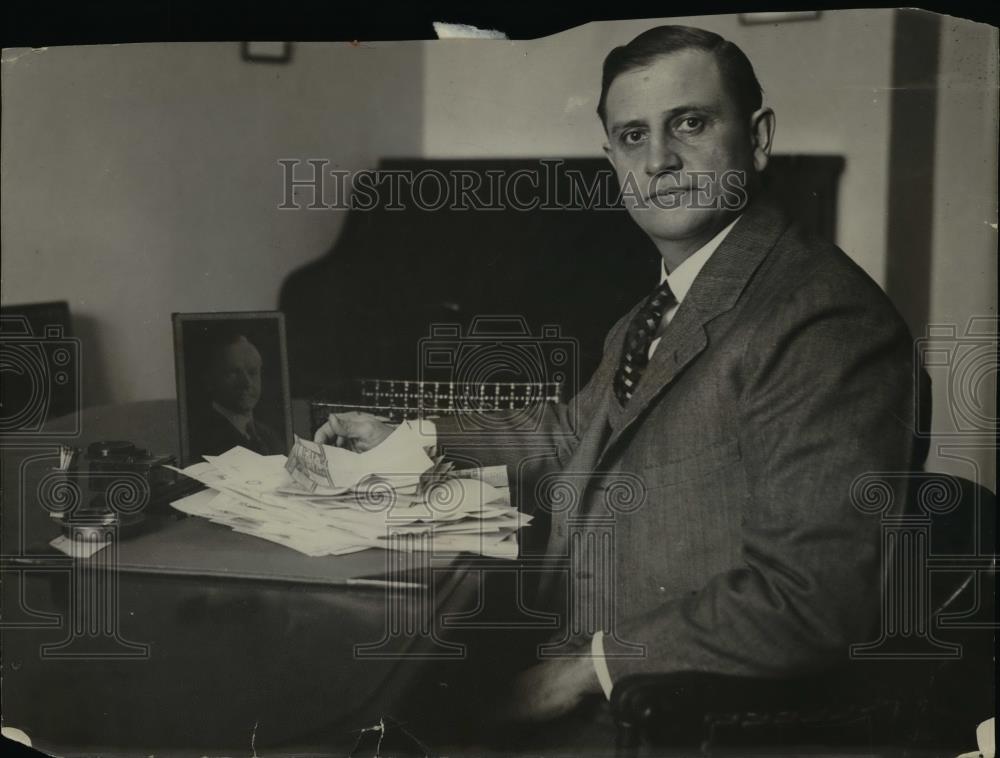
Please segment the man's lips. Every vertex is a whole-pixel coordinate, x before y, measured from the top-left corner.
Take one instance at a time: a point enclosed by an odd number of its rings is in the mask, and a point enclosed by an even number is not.
[[[648,203],[654,201],[654,199],[665,199],[672,203],[676,203],[677,199],[687,194],[691,190],[686,187],[672,187],[667,189],[657,190],[642,199]]]

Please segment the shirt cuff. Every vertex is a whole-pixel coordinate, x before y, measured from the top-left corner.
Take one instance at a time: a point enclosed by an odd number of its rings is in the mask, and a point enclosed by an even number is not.
[[[606,698],[610,701],[613,684],[604,653],[603,636],[603,631],[599,630],[593,636],[591,644],[591,650],[592,658],[596,674]]]

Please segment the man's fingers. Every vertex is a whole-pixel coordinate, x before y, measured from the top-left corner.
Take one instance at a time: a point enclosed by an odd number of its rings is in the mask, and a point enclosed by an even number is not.
[[[350,436],[350,423],[346,414],[330,414],[327,423],[332,434],[331,436]]]
[[[338,446],[360,452],[369,449],[381,441],[381,437],[373,441],[370,438],[375,428],[372,423],[375,417],[361,412],[349,412],[338,414],[330,414],[327,421],[317,430],[313,440],[318,443]]]
[[[328,444],[335,436],[330,428],[330,423],[328,421],[318,428],[314,435],[313,441],[318,444]]]
[[[318,429],[314,435],[314,442],[321,444],[334,445],[340,447],[344,447],[350,437],[346,433],[345,425],[341,420],[336,418],[335,415],[331,415],[328,420]]]

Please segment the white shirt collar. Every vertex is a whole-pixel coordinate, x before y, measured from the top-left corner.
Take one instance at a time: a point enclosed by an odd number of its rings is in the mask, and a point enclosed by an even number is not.
[[[668,274],[664,264],[661,259],[661,271],[660,284],[666,279],[678,304],[683,301],[697,276],[714,252],[721,244],[741,216],[738,216],[719,232],[703,246],[687,258],[672,272]]]
[[[236,413],[214,401],[212,403],[213,409],[225,418],[244,436],[249,437],[248,430],[253,421],[252,413],[242,414]]]

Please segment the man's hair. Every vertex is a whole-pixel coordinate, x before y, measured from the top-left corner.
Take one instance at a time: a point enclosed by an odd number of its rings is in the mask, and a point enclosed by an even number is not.
[[[761,107],[763,90],[748,58],[737,45],[710,31],[692,27],[673,25],[666,25],[650,29],[637,36],[626,45],[614,48],[606,57],[603,65],[602,86],[597,112],[606,128],[606,100],[609,88],[615,79],[623,73],[650,65],[659,57],[687,49],[703,50],[713,54],[724,82],[742,114],[747,117]]]
[[[200,366],[203,371],[211,371],[216,367],[225,349],[243,340],[254,345],[247,332],[235,325],[222,323],[210,323],[197,327],[196,345],[193,352],[194,364]]]

